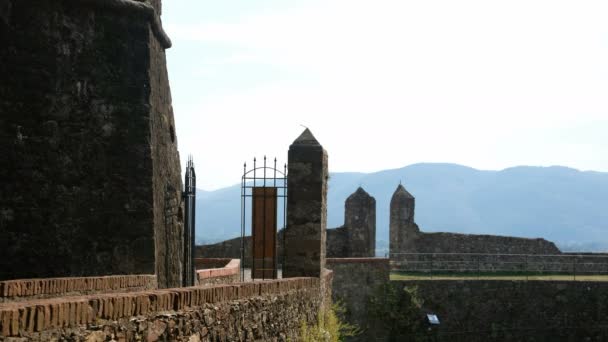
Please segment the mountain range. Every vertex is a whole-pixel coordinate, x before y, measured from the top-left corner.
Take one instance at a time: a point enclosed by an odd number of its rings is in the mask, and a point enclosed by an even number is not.
[[[342,226],[344,219],[344,200],[360,186],[377,200],[377,246],[378,254],[385,252],[388,246],[389,206],[391,197],[400,181],[416,199],[415,219],[422,231],[431,232],[443,231],[476,234],[489,234],[535,238],[541,237],[555,242],[562,251],[608,251],[608,173],[578,170],[561,166],[543,167],[520,166],[497,171],[480,170],[456,164],[422,163],[399,168],[371,173],[338,172],[330,174],[328,197],[328,229]],[[197,190],[197,243],[202,244],[215,242],[239,236],[241,227],[241,189],[240,184],[213,191]],[[279,225],[281,228],[283,209],[279,206]],[[247,206],[246,216],[249,223],[251,212]]]

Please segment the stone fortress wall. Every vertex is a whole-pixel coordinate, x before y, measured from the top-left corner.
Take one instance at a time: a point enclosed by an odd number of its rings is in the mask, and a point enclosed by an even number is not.
[[[475,253],[498,254],[560,254],[559,249],[551,242],[544,239],[534,239],[502,236],[449,233],[427,233],[421,232],[414,219],[415,209],[415,199],[400,183],[392,197],[390,205],[390,254],[392,258],[400,253]]]
[[[183,287],[184,233],[181,172],[164,50],[172,45],[160,22],[161,0],[0,0],[0,37],[4,45],[0,52],[0,180],[0,341],[105,340],[138,341],[297,340],[302,324],[315,325],[319,313],[330,301],[333,272],[325,269],[327,153],[307,129],[290,147],[289,160],[292,189],[288,212],[290,235],[284,237],[291,251],[283,270],[284,279],[238,283],[238,261],[229,260],[223,267],[199,269],[197,286]]]
[[[116,275],[129,274],[157,274],[159,287],[181,286],[182,232],[181,174],[164,50],[172,45],[159,24],[160,1],[104,0],[27,1],[3,0],[0,4],[0,35],[3,47],[0,51],[1,96],[0,107],[0,225],[0,280],[12,278]]]
[[[283,264],[283,279],[239,283],[239,260],[196,259],[198,286],[158,289],[156,274],[97,277],[75,277],[32,279],[17,279],[0,282],[0,341],[16,338],[26,341],[70,340],[173,341],[275,340],[279,341],[298,340],[302,324],[310,326],[316,323],[320,313],[331,301],[333,272],[325,268],[325,222],[327,178],[327,154],[308,130],[290,147],[290,164],[305,171],[298,176],[298,171],[293,169],[289,180],[295,190],[291,194],[298,200],[292,202],[287,212],[291,230],[284,238],[293,253],[286,256],[288,261]]]

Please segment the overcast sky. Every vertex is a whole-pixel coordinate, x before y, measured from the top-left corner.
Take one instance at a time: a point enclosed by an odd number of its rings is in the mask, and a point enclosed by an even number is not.
[[[608,171],[608,1],[577,0],[445,1],[328,0],[276,1],[250,0],[165,0],[162,20],[174,44],[167,54],[178,140],[182,161],[191,153],[196,163],[199,187],[210,190],[240,182],[243,162],[267,155],[286,163],[288,145],[304,130],[300,125],[308,126],[329,153],[330,171],[374,171],[422,162],[452,162],[482,169],[499,169],[519,165],[564,165],[583,170]]]

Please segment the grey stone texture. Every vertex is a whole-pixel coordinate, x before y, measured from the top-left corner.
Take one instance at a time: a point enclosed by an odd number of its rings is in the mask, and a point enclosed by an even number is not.
[[[406,287],[417,288],[418,296],[422,303],[421,320],[426,313],[436,313],[440,321],[440,325],[433,328],[428,337],[440,341],[465,341],[469,342],[506,341],[608,341],[608,283],[600,281],[589,282],[575,281],[503,281],[481,280],[452,281],[446,280],[430,280],[428,281],[391,281],[390,284],[400,290]]]
[[[369,325],[368,308],[368,304],[371,296],[377,293],[379,287],[389,281],[390,271],[389,262],[389,258],[328,258],[326,264],[327,268],[333,270],[333,287],[332,298],[335,302],[340,303],[344,306],[345,312],[342,318],[348,323],[357,325],[361,330],[361,334],[348,339],[348,341],[373,341],[378,334],[376,327]]]
[[[392,197],[390,207],[390,255],[392,260],[397,261],[406,257],[398,253],[475,253],[498,254],[557,254],[561,253],[554,243],[540,238],[535,239],[503,236],[448,233],[429,233],[421,232],[414,219],[415,207],[415,198],[400,184]]]
[[[391,198],[390,207],[389,245],[390,254],[410,250],[414,238],[419,235],[420,231],[414,220],[415,206],[415,199],[400,183]]]
[[[158,16],[161,1],[108,0],[23,1],[5,0],[1,3],[0,36],[3,47],[0,51],[0,156],[0,250],[4,251],[0,263],[0,279],[127,274],[157,274],[159,287],[177,286],[181,284],[182,216],[180,167],[164,50],[171,44],[162,30]]]
[[[327,257],[337,258],[340,257],[375,257],[376,217],[376,203],[375,198],[369,195],[363,188],[359,187],[356,191],[347,198],[345,202],[345,217],[343,226],[335,229],[331,229],[327,231]]]
[[[325,265],[327,209],[328,158],[327,153],[307,128],[290,146],[288,154],[288,174],[287,227],[285,233],[285,259],[283,267],[283,277],[320,277]]]

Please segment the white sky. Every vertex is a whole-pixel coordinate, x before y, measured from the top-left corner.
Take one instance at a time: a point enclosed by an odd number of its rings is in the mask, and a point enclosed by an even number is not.
[[[288,145],[304,130],[299,124],[307,125],[329,152],[330,171],[374,171],[422,162],[452,162],[483,169],[498,169],[519,165],[563,165],[585,170],[608,171],[608,1],[513,0],[509,1],[303,0],[165,0],[162,20],[175,45],[167,53],[179,148],[183,161],[189,153],[195,156],[199,187],[210,190],[240,182],[243,162],[268,155],[286,163]]]

